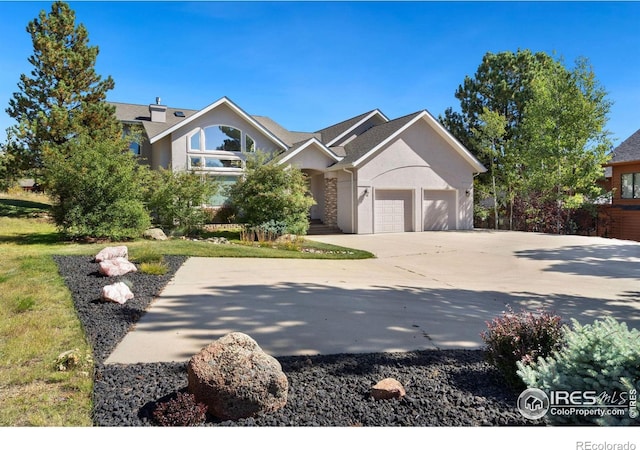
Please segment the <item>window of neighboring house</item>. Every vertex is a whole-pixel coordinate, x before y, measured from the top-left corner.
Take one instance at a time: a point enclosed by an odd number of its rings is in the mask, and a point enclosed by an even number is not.
[[[621,175],[621,198],[626,199],[636,199],[640,198],[640,173],[627,173]]]

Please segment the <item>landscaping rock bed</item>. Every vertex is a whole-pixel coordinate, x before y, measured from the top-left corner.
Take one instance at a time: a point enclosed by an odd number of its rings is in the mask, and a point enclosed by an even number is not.
[[[540,423],[524,419],[515,408],[518,393],[507,388],[501,375],[485,362],[483,352],[479,350],[428,350],[402,353],[383,353],[277,357],[289,381],[288,403],[275,413],[245,419],[222,421],[209,417],[205,425],[214,426],[464,426],[535,425]],[[91,257],[67,257],[55,257],[60,271],[72,293],[79,317],[92,344],[96,363],[94,394],[94,425],[99,426],[155,426],[152,415],[157,404],[168,400],[187,387],[186,362],[119,365],[104,365],[103,361],[144,312],[154,296],[158,295],[186,258],[166,256],[170,270],[163,276],[147,275],[137,272],[123,277],[132,283],[135,299],[122,305],[100,301],[100,292],[103,285],[115,281],[100,276]],[[371,387],[381,380],[389,377],[397,379],[406,389],[406,396],[399,399],[375,401],[370,394]]]

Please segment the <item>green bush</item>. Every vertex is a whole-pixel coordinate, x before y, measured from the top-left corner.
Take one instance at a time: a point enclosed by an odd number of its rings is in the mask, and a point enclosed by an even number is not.
[[[144,173],[146,169],[138,163],[122,141],[96,141],[83,137],[70,141],[56,150],[45,153],[45,176],[48,193],[53,200],[52,215],[57,226],[68,236],[74,238],[92,237],[119,240],[139,237],[150,224],[149,216],[142,201],[142,188],[140,180],[145,178]]]
[[[248,161],[246,175],[228,189],[229,202],[236,212],[236,217],[239,222],[245,224],[250,228],[263,227],[267,224],[284,224],[283,233],[302,235],[306,234],[309,225],[308,220],[309,209],[316,203],[309,193],[305,174],[297,168],[280,165],[274,162],[269,162],[262,164],[251,164]]]
[[[629,330],[625,323],[620,323],[609,317],[603,320],[596,321],[591,325],[581,326],[577,321],[572,320],[573,328],[565,332],[565,344],[560,350],[545,358],[540,358],[535,362],[528,365],[518,363],[518,374],[527,386],[538,388],[546,392],[557,391],[594,391],[599,395],[603,393],[609,395],[637,390],[640,383],[640,333],[637,329]],[[637,413],[640,411],[636,405],[630,409],[635,410],[636,418],[616,416],[575,415],[565,416],[546,414],[545,419],[552,424],[629,425],[638,423]]]
[[[207,209],[203,207],[207,202],[217,191],[217,184],[210,178],[190,172],[174,172],[170,170],[162,169],[153,172],[149,178],[146,194],[146,203],[158,225],[166,231],[176,234],[192,235],[200,231],[208,219]]]
[[[145,262],[140,264],[140,272],[145,274],[152,275],[165,275],[168,271],[168,266],[163,262]]]
[[[563,342],[563,328],[560,316],[542,310],[535,313],[524,311],[516,313],[510,309],[502,315],[493,319],[491,323],[487,323],[488,329],[480,334],[484,342],[487,360],[501,372],[510,386],[517,390],[525,387],[517,374],[518,367],[516,363],[528,364],[540,357],[548,356],[555,350],[559,349]]]

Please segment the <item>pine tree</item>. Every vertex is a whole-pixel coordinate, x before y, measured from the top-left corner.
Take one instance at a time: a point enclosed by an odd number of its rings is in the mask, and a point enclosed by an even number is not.
[[[48,15],[42,10],[38,17],[28,24],[27,31],[32,36],[33,54],[27,59],[33,66],[30,76],[22,73],[18,84],[19,92],[14,93],[6,112],[19,123],[8,130],[9,139],[13,142],[10,148],[23,167],[41,169],[43,153],[47,151],[59,151],[66,142],[81,135],[97,140],[113,140],[121,137],[121,127],[114,116],[114,108],[105,102],[107,91],[114,88],[114,81],[110,76],[104,79],[96,73],[94,65],[99,52],[98,47],[88,45],[88,33],[84,25],[75,25],[75,13],[66,3],[55,1]]]

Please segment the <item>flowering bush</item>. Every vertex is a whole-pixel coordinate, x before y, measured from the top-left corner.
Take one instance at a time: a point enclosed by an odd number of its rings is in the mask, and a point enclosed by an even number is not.
[[[197,403],[193,394],[178,392],[175,398],[158,404],[152,415],[157,423],[163,426],[196,426],[202,424],[206,419],[207,406],[201,403]]]
[[[524,388],[523,382],[517,375],[518,368],[517,363],[521,362],[526,365],[536,361],[538,357],[545,357],[562,347],[564,334],[561,316],[542,310],[535,313],[524,311],[517,313],[510,309],[501,316],[494,318],[491,323],[487,323],[488,329],[480,334],[484,342],[487,360],[503,374],[507,382],[514,388]]]

